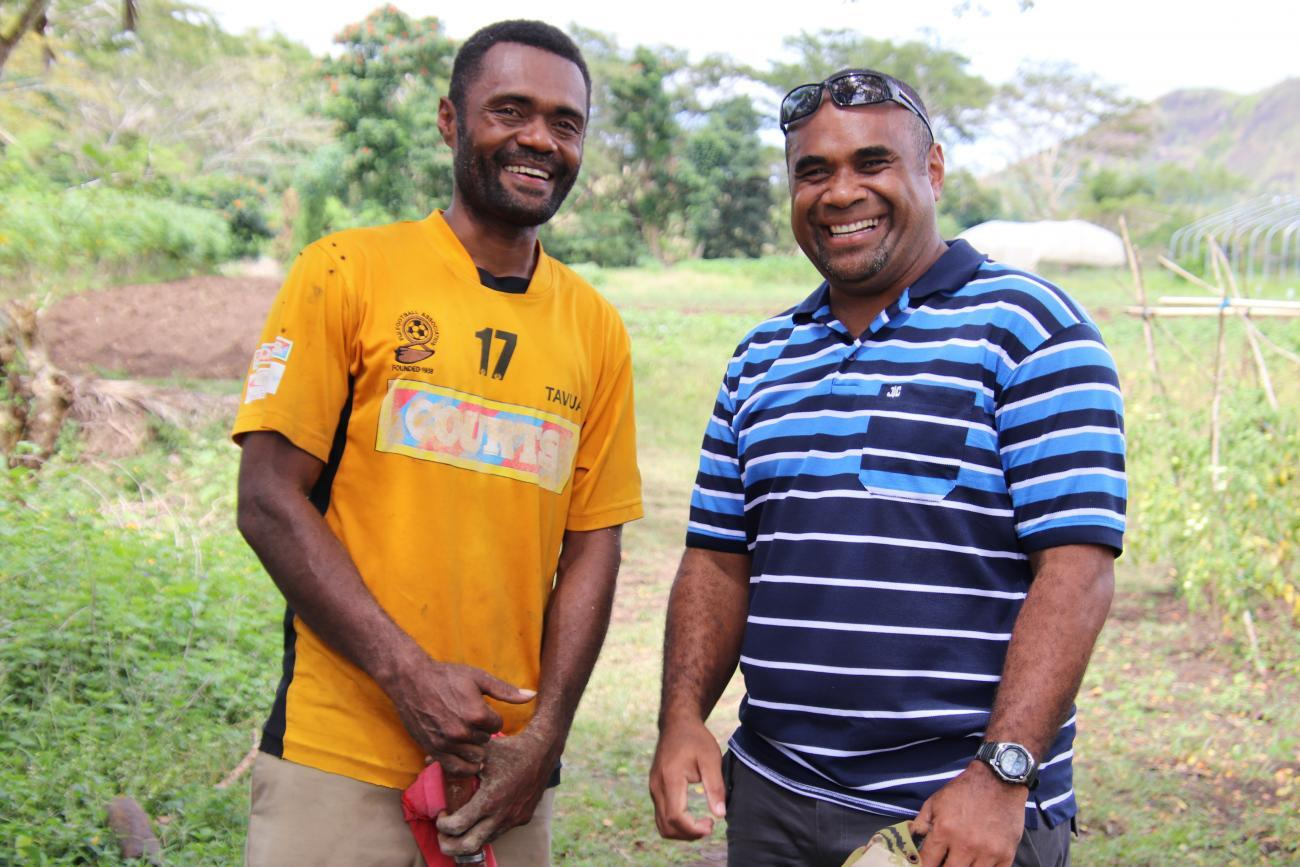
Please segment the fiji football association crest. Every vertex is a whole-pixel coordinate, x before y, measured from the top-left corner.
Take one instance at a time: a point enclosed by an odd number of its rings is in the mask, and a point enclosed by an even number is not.
[[[396,328],[399,344],[395,352],[395,360],[401,364],[414,364],[431,357],[434,353],[433,347],[439,337],[439,331],[433,319],[424,313],[414,312],[407,312],[399,319]]]

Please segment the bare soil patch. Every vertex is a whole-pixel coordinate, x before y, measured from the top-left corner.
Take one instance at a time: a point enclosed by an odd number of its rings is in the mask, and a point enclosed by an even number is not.
[[[211,379],[239,379],[245,375],[264,320],[279,287],[277,279],[255,276],[234,277],[203,275],[164,283],[121,286],[73,295],[57,302],[41,316],[40,334],[55,365],[72,373],[122,375],[145,379],[177,377]]]

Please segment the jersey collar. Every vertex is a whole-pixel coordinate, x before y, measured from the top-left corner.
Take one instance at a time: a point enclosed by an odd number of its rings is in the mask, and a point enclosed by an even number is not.
[[[421,222],[432,235],[443,262],[458,278],[470,283],[481,285],[477,267],[465,247],[446,221],[442,209],[437,209]],[[546,253],[538,240],[538,259],[526,292],[512,297],[526,299],[541,297],[549,292],[555,281],[556,263]]]

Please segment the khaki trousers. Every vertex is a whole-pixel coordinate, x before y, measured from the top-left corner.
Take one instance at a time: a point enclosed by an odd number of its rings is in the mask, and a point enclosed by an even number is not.
[[[252,770],[251,803],[245,858],[245,867],[426,867],[410,830],[403,818],[400,790],[374,785],[279,759],[266,753],[258,753]],[[529,823],[510,830],[493,842],[493,850],[500,867],[550,867],[550,830],[555,790],[548,788]]]

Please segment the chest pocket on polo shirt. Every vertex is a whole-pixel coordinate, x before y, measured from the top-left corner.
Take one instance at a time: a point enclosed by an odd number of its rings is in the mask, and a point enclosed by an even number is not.
[[[868,492],[885,497],[922,501],[941,500],[951,492],[956,484],[975,412],[975,393],[967,389],[904,382],[883,384],[878,395],[863,396],[861,406],[867,420],[859,478]]]

